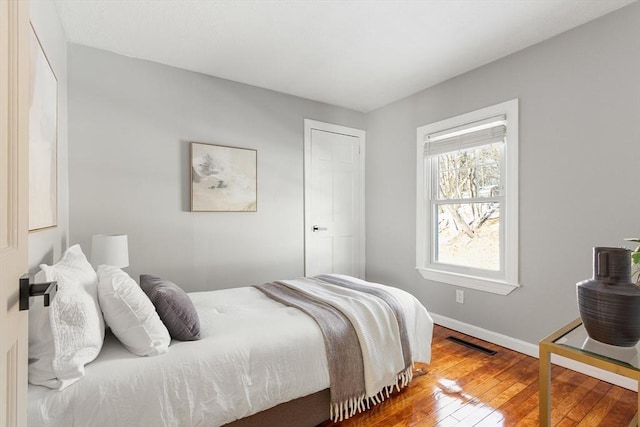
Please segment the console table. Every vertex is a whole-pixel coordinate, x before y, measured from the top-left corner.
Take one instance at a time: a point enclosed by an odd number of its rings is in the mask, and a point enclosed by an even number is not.
[[[637,347],[624,348],[604,344],[589,338],[580,319],[577,319],[546,337],[539,342],[539,419],[541,427],[550,427],[551,403],[551,354],[556,354],[595,367],[630,378],[640,381],[640,367],[638,351]],[[638,415],[637,413],[630,426],[638,426]],[[638,407],[640,410],[640,393],[638,394]]]

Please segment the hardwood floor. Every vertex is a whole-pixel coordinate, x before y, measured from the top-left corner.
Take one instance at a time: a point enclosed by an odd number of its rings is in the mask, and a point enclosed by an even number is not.
[[[521,354],[436,325],[432,346],[432,363],[428,365],[417,365],[413,381],[408,387],[366,412],[340,423],[323,423],[321,427],[336,426],[347,427],[438,426],[486,427],[493,426],[538,426],[538,359]],[[555,365],[552,368],[552,425],[561,427],[580,426],[597,426],[610,427],[627,426],[633,418],[637,408],[636,393]],[[493,357],[447,340],[448,335],[462,338],[497,352]]]

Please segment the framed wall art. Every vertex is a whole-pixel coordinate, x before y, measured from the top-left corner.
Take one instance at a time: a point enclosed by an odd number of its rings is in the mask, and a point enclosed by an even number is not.
[[[190,151],[191,171],[191,212],[257,212],[257,151],[253,149],[238,148],[204,143],[192,142]]]
[[[33,28],[31,26],[30,49],[29,139],[29,231],[36,231],[57,226],[57,79]]]

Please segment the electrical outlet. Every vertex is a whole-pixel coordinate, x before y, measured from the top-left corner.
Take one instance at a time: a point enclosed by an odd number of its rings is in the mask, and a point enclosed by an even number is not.
[[[464,303],[464,291],[462,290],[456,290],[456,302],[462,304]]]

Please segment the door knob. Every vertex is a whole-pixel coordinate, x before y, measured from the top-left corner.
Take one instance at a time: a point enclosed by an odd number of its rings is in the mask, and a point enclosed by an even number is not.
[[[312,228],[313,232],[324,231],[328,230],[327,229],[326,227],[319,227],[318,225],[314,225]]]
[[[29,297],[34,296],[34,297],[41,296],[44,298],[44,306],[49,306],[55,297],[57,290],[57,282],[31,283],[31,276],[28,274],[24,274],[19,280],[20,297],[19,298],[19,311],[30,309]]]

